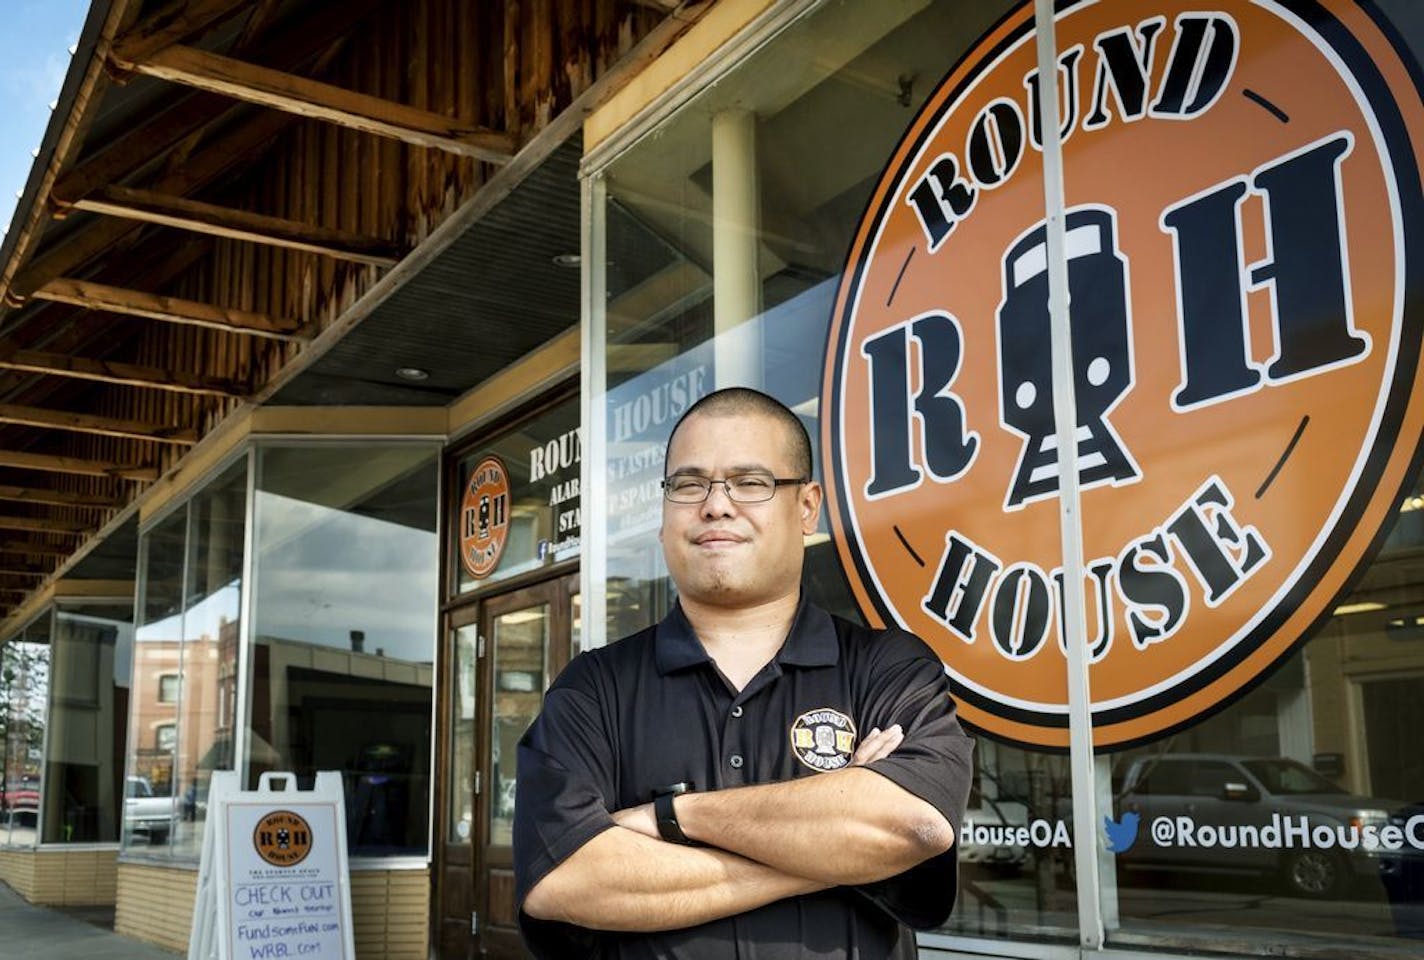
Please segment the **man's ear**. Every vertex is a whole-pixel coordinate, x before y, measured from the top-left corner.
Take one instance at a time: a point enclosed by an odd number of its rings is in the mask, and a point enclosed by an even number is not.
[[[823,497],[823,491],[820,484],[814,481],[810,481],[801,487],[801,494],[799,502],[801,513],[801,524],[803,535],[809,535],[815,533],[817,529]]]

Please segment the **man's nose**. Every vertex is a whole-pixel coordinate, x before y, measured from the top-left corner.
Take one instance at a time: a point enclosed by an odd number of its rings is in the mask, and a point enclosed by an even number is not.
[[[702,516],[707,517],[726,516],[735,513],[736,509],[735,502],[729,496],[727,486],[724,482],[712,482],[707,498],[702,503]]]

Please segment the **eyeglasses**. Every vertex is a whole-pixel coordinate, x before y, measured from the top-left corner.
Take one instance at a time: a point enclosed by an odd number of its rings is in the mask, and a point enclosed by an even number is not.
[[[768,474],[749,473],[733,475],[720,479],[680,474],[662,479],[662,487],[665,498],[671,502],[685,504],[699,504],[707,500],[714,484],[722,484],[729,499],[739,503],[753,503],[769,501],[773,498],[778,487],[804,484],[810,481],[799,478],[776,478]]]

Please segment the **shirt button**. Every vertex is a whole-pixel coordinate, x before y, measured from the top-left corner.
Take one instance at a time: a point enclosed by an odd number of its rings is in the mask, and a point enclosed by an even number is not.
[[[730,758],[729,763],[734,769],[738,769],[742,768],[744,761],[742,756],[734,753]]]
[[[731,718],[740,718],[743,714],[743,709],[741,705],[737,705],[732,708],[731,713]]]

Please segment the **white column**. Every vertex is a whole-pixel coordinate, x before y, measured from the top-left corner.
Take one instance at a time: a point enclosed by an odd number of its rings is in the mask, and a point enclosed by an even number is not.
[[[761,313],[761,278],[758,264],[760,225],[759,185],[757,175],[756,114],[745,109],[729,109],[712,117],[714,333],[715,377],[716,387],[743,386],[762,388],[762,356],[760,327],[738,328]]]

